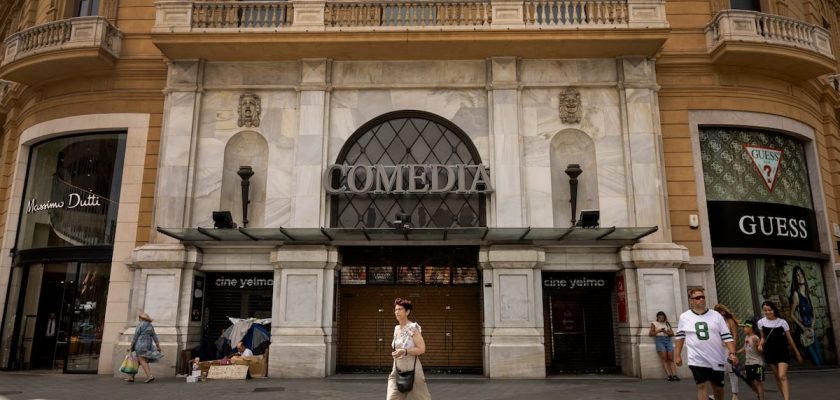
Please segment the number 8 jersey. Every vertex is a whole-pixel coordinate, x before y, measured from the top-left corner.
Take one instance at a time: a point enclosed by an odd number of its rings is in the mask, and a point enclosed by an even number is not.
[[[718,312],[707,309],[703,314],[697,314],[692,309],[685,312],[679,317],[678,330],[675,336],[675,340],[686,340],[688,365],[709,368],[723,372],[727,353],[724,343],[734,341],[731,333],[724,319]]]

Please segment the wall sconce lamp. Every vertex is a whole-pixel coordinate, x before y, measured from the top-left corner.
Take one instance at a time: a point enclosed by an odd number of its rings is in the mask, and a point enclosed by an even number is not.
[[[243,227],[247,227],[248,222],[248,206],[250,202],[249,197],[250,178],[254,175],[253,170],[251,166],[240,166],[239,170],[236,172],[241,179],[242,213],[243,219],[242,223]]]
[[[576,214],[578,177],[582,172],[579,164],[568,164],[565,172],[569,177],[570,192],[571,218],[571,222],[572,226],[576,226],[576,222],[575,218]]]
[[[232,229],[238,227],[233,221],[230,211],[212,211],[212,218],[214,222],[214,227],[218,229]]]
[[[595,228],[599,227],[599,222],[600,214],[599,210],[581,210],[579,221],[578,221],[576,226],[583,228]]]

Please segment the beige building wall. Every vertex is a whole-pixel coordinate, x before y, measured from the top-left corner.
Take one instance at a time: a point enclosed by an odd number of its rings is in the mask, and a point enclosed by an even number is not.
[[[100,372],[111,372],[111,352],[124,329],[135,324],[135,318],[128,315],[131,275],[127,262],[134,247],[147,241],[149,237],[163,107],[163,88],[165,84],[167,66],[148,34],[154,21],[154,1],[122,0],[117,8],[117,0],[105,0],[100,5],[100,14],[107,16],[123,35],[119,57],[111,68],[77,71],[72,75],[55,78],[48,74],[33,85],[6,84],[0,92],[0,192],[0,240],[6,255],[14,243],[22,185],[29,145],[45,138],[85,131],[108,129],[126,129],[129,134],[126,150],[126,162],[122,182],[122,195],[119,214],[119,232],[115,243],[100,367]],[[0,5],[0,20],[15,23],[5,33],[5,37],[27,27],[59,20],[72,13],[72,1],[29,0],[13,1],[6,7]],[[39,54],[38,62],[49,63],[52,57],[66,56],[68,51]],[[5,256],[0,264],[0,275],[8,277],[12,259]],[[0,299],[6,299],[6,280],[0,280]],[[0,79],[5,79],[5,70],[0,67]],[[22,135],[29,135],[28,144]]]
[[[672,30],[670,37],[657,59],[657,75],[660,86],[659,99],[668,193],[668,202],[674,242],[688,247],[691,257],[685,276],[686,286],[705,286],[710,289],[715,300],[713,264],[707,224],[703,223],[705,196],[699,196],[698,191],[703,189],[702,167],[697,165],[696,148],[692,146],[692,132],[697,133],[696,123],[691,117],[697,113],[710,112],[733,116],[734,125],[780,130],[800,134],[789,126],[800,123],[813,132],[813,141],[806,141],[806,152],[813,148],[813,159],[809,159],[812,188],[820,233],[822,252],[830,255],[823,268],[836,342],[839,316],[837,277],[840,273],[837,249],[838,237],[833,235],[833,225],[840,223],[838,196],[840,165],[840,130],[837,119],[837,109],[840,105],[837,88],[833,86],[828,74],[803,80],[791,76],[790,71],[776,69],[772,63],[757,63],[750,65],[719,65],[711,62],[703,28],[715,17],[716,10],[725,8],[717,1],[668,1],[667,11]],[[839,40],[836,2],[762,2],[762,12],[781,15],[829,29],[831,33],[831,47],[836,60]],[[782,56],[789,50],[781,46],[767,46],[771,61],[775,52]],[[689,215],[701,215],[701,225],[699,229],[689,227]],[[740,118],[752,112],[755,118]]]

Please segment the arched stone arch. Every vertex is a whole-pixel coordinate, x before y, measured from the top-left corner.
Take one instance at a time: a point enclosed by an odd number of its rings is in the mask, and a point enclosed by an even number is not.
[[[589,135],[577,129],[567,129],[559,132],[551,139],[550,156],[553,218],[555,227],[567,227],[571,225],[570,191],[569,178],[565,171],[568,164],[579,164],[583,171],[578,178],[577,213],[585,209],[599,209],[598,192],[598,179],[595,143]]]
[[[480,156],[475,146],[466,134],[449,120],[428,112],[412,110],[403,110],[383,114],[362,125],[345,143],[336,160],[336,164],[361,165],[435,164],[450,165],[461,164],[476,165],[481,164]],[[486,226],[485,196],[481,194],[364,194],[341,193],[330,196],[330,226],[345,228],[384,228],[394,221],[397,213],[404,212],[411,215],[413,227],[444,228]],[[333,188],[346,185],[346,179],[334,176]],[[475,171],[467,169],[467,180],[472,181]]]
[[[249,227],[263,227],[265,222],[266,181],[268,161],[268,145],[264,137],[258,133],[251,131],[243,131],[232,136],[225,146],[220,205],[220,210],[230,210],[235,221],[240,225],[242,220],[241,180],[237,173],[241,166],[251,166],[254,172],[250,180],[250,203],[248,213]]]

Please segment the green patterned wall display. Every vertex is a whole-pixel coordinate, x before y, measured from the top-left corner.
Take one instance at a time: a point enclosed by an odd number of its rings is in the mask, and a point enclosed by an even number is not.
[[[745,201],[783,204],[812,209],[812,199],[803,145],[800,141],[785,135],[748,129],[723,127],[702,127],[700,131],[700,143],[706,195],[708,201]],[[782,154],[777,173],[771,189],[757,169],[752,159],[745,150],[744,145],[781,150]]]

